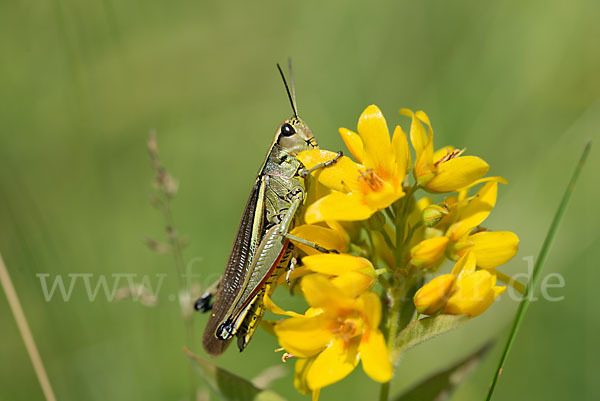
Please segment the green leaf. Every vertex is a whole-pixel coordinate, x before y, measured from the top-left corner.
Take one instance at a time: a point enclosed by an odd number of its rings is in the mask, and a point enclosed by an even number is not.
[[[210,387],[226,401],[286,401],[276,393],[269,390],[264,390],[257,387],[249,381],[221,368],[210,362],[192,353],[191,351],[184,349],[185,352],[197,373],[203,378]]]
[[[416,321],[410,324],[400,332],[396,338],[396,350],[394,355],[392,355],[392,360],[396,361],[403,352],[412,347],[432,338],[449,331],[463,324],[470,319],[468,316],[460,315],[439,315],[432,317],[424,318]]]
[[[592,143],[588,141],[581,155],[578,163],[565,190],[564,194],[552,221],[534,267],[532,279],[528,282],[525,293],[519,307],[508,338],[501,356],[486,397],[486,401],[491,400],[495,388],[503,367],[523,320],[529,305],[530,299],[536,287],[542,267],[547,257],[551,245],[567,206],[569,200],[575,187],[576,182],[588,156]]]
[[[492,343],[489,342],[468,357],[448,368],[438,372],[419,383],[395,399],[395,401],[444,401],[449,399],[458,385],[462,383],[480,362],[491,347]]]

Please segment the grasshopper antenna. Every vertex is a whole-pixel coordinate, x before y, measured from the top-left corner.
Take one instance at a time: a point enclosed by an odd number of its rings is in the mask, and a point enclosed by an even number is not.
[[[278,62],[277,64],[276,64],[281,76],[286,89],[287,94],[293,111],[295,117],[298,118],[298,115],[296,107],[294,98],[291,93],[285,77],[284,73],[279,64]]]
[[[297,106],[296,97],[295,86],[295,82],[292,65],[292,61],[291,57],[289,58],[288,59],[288,68],[289,76],[291,84],[292,100],[293,98],[294,107],[297,114]]]

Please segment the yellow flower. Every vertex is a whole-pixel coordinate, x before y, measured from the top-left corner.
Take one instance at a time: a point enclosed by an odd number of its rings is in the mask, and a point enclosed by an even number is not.
[[[385,118],[377,106],[371,105],[361,115],[358,122],[358,134],[344,128],[340,128],[340,134],[352,154],[358,163],[345,156],[338,159],[336,163],[328,168],[315,172],[319,182],[331,189],[331,193],[321,198],[307,208],[305,215],[306,222],[310,224],[328,220],[351,221],[365,220],[377,211],[385,208],[405,195],[402,186],[410,158],[410,153],[405,133],[397,125],[391,140]],[[307,169],[320,163],[333,159],[337,153],[316,149],[299,153],[298,158]]]
[[[414,297],[414,302],[416,309],[419,313],[430,315],[434,314],[443,308],[447,300],[455,279],[454,274],[445,274],[435,278],[426,284],[417,291]]]
[[[408,109],[401,109],[400,113],[412,118],[410,133],[410,138],[416,153],[416,159],[414,169],[414,176],[418,184],[428,191],[436,193],[451,192],[467,186],[487,173],[489,165],[479,157],[471,156],[461,156],[463,150],[457,150],[451,147],[445,147],[434,153],[433,142],[433,130],[428,116],[422,111],[414,112]],[[427,125],[428,131],[424,130],[423,124]]]
[[[447,250],[451,259],[455,260],[466,254],[468,251],[472,251],[476,257],[478,267],[490,269],[504,264],[516,255],[518,249],[519,239],[514,233],[506,231],[496,231],[492,232],[476,230],[483,221],[488,217],[496,203],[498,182],[507,183],[502,177],[490,177],[476,181],[472,185],[486,182],[473,197],[467,198],[467,188],[460,191],[458,197],[449,197],[440,208],[447,214],[441,214],[441,218],[425,231],[418,231],[424,235],[430,234],[437,235],[445,231],[445,235],[431,238],[419,238],[419,242],[411,248],[411,261],[415,266],[424,267],[431,267],[440,262]],[[424,210],[430,210],[434,205],[428,204],[429,200],[425,198],[420,201],[426,206]]]
[[[444,312],[451,314],[462,314],[474,317],[480,315],[493,303],[495,299],[505,291],[506,287],[496,286],[496,275],[486,270],[476,270],[476,258],[475,254],[471,252],[467,252],[456,264],[453,269],[452,274],[457,277],[452,294],[445,304]]]
[[[462,314],[474,317],[482,314],[507,287],[502,287],[496,286],[496,276],[485,270],[480,270],[468,275],[458,281],[458,289],[448,300],[445,307],[445,312],[451,314]]]
[[[348,296],[321,274],[314,274],[305,277],[302,281],[301,286],[305,297],[311,307],[304,315],[293,317],[276,324],[274,330],[282,347],[288,352],[301,359],[297,362],[295,383],[298,390],[318,392],[321,388],[341,380],[355,368],[360,360],[366,374],[374,380],[380,382],[388,382],[392,376],[392,366],[383,335],[378,328],[381,318],[381,304],[378,294],[371,292],[362,293],[358,298]]]
[[[497,279],[495,270],[476,270],[478,264],[474,252],[468,252],[457,261],[451,273],[438,276],[419,289],[414,297],[414,303],[417,311],[422,314],[433,315],[442,310],[448,314],[477,316],[484,312],[494,301],[500,295],[505,291],[506,287],[496,286]]]
[[[503,178],[493,176],[477,193],[475,197],[463,206],[458,208],[457,215],[458,220],[448,228],[446,235],[450,238],[452,245],[451,253],[460,258],[471,250],[476,257],[477,266],[488,269],[496,267],[506,263],[515,256],[518,250],[519,239],[514,233],[507,231],[496,231],[492,232],[484,231],[472,233],[474,229],[480,225],[489,215],[496,203],[498,182],[507,183]],[[467,193],[463,190],[458,199],[465,198]]]

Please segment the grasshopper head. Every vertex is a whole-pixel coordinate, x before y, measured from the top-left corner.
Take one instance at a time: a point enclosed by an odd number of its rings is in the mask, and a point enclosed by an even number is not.
[[[318,147],[317,141],[308,125],[301,119],[299,117],[293,116],[282,123],[278,128],[275,135],[275,142],[283,148],[291,152],[298,153],[302,151]]]

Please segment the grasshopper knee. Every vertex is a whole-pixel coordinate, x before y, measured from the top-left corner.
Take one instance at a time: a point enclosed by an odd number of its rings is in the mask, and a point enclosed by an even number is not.
[[[204,295],[197,300],[194,304],[194,310],[202,312],[206,312],[211,310],[213,306],[211,302],[212,298],[212,294],[206,294],[208,295]]]

